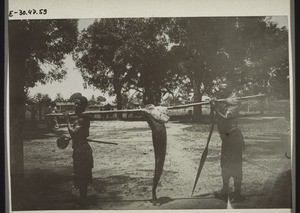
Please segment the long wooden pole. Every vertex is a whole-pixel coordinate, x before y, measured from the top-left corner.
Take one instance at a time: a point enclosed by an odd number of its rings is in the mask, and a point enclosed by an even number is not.
[[[134,113],[135,112],[141,112],[144,110],[142,109],[125,109],[123,110],[108,110],[100,111],[102,110],[90,111],[86,111],[82,113],[84,114],[88,114],[92,115],[99,114],[118,113],[126,113],[130,112]],[[209,103],[209,101],[201,101],[203,102],[199,102],[187,104],[182,105],[172,106],[167,107],[168,110],[185,108],[202,105],[208,105]],[[262,98],[266,96],[263,94],[258,94],[260,95],[247,96],[238,98],[238,100],[247,100],[249,99]],[[63,116],[63,113],[49,113],[51,114],[47,114],[46,116]],[[217,101],[219,102],[226,101],[226,99],[218,99]],[[74,113],[70,113],[69,115],[74,115]]]
[[[28,131],[24,131],[24,133],[32,134],[42,136],[58,137],[60,138],[61,137],[63,137],[71,140],[72,138],[68,136],[64,136],[63,134],[63,136],[53,135],[49,136],[51,135],[45,135],[41,133],[30,132]],[[87,141],[99,143],[106,144],[118,145],[118,143],[113,142],[109,142],[103,141],[92,139],[87,139]]]
[[[166,107],[169,109],[177,109],[190,107],[202,105],[208,105],[209,103],[209,101],[205,101],[201,102],[191,103],[189,104],[181,105]],[[262,98],[266,96],[264,94],[260,94],[258,95],[248,96],[237,98],[239,100],[245,100],[257,98]],[[223,102],[227,100],[228,99],[219,99],[215,101],[219,102]]]
[[[87,141],[98,143],[106,144],[117,145],[119,144],[114,142],[109,142],[97,140],[91,139],[87,139]],[[66,138],[70,140],[73,138],[66,136],[61,136]]]

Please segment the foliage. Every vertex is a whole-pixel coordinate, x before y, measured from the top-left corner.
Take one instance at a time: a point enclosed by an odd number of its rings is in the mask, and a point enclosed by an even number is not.
[[[11,158],[11,170],[12,174],[23,174],[24,170],[23,140],[22,135],[25,116],[25,104],[27,91],[29,87],[33,87],[38,82],[45,83],[49,81],[62,79],[65,74],[63,67],[63,61],[65,54],[69,54],[75,48],[77,37],[77,20],[10,20],[8,24],[9,36],[9,85],[10,95],[9,99],[10,105],[10,128],[11,132],[10,143],[11,150],[10,154]],[[48,73],[45,72],[46,68],[51,68]]]
[[[106,98],[102,96],[98,96],[96,100],[98,104],[99,103],[107,101],[106,100]]]
[[[288,73],[288,36],[286,28],[280,28],[266,17],[212,17],[208,18],[176,18],[172,20],[172,24],[169,31],[170,41],[175,44],[172,48],[177,58],[178,70],[190,80],[186,86],[193,87],[194,95],[206,93],[211,94],[215,86],[216,80],[224,77],[228,79],[240,90],[246,89],[254,93],[262,92],[267,93],[266,88],[271,87],[274,89],[279,87],[273,86],[277,83],[288,85],[287,77]]]
[[[97,104],[97,103],[96,99],[94,95],[93,94],[89,100],[88,99],[88,104],[89,106]]]
[[[219,79],[226,78],[232,82],[238,90],[254,94],[260,92],[277,94],[281,93],[287,96],[288,92],[288,75],[287,30],[278,26],[265,17],[194,17],[190,18],[142,18],[120,19],[99,19],[81,33],[78,46],[74,57],[86,83],[117,97],[117,105],[119,109],[126,105],[128,94],[138,90],[143,96],[143,103],[152,103],[159,104],[165,95],[170,95],[178,98],[189,99],[189,94],[194,94],[194,101],[200,101],[203,94],[212,94]],[[285,91],[277,91],[281,87]],[[285,84],[283,87],[276,86]]]
[[[14,57],[16,55],[22,55],[25,61],[24,69],[25,75],[25,88],[34,87],[36,82],[40,82],[44,84],[49,81],[60,80],[65,76],[66,72],[63,68],[63,59],[65,58],[65,54],[71,53],[76,44],[78,32],[77,29],[77,20],[23,20],[19,21],[9,21],[10,45],[10,57]]]
[[[55,102],[66,102],[66,100],[62,95],[61,93],[57,93],[55,98],[54,99]]]
[[[279,87],[274,84],[274,80],[281,84],[286,89],[286,85],[288,84],[288,33],[286,28],[280,28],[273,22],[272,22],[267,18],[258,17],[260,18],[239,18],[238,23],[238,28],[236,33],[239,37],[239,43],[238,47],[243,50],[242,57],[237,58],[237,54],[232,53],[228,50],[228,54],[232,56],[228,63],[233,67],[232,72],[227,75],[237,84],[241,85],[242,89],[247,89],[247,91],[251,91],[251,94],[255,94],[260,92],[277,96],[276,92],[270,92]],[[278,92],[282,94],[289,89],[284,91]],[[239,60],[239,63],[234,62]]]
[[[124,93],[134,90],[142,92],[146,96],[157,96],[156,100],[161,99],[161,91],[164,92],[164,89],[169,90],[169,85],[174,85],[173,81],[169,78],[171,72],[167,70],[167,44],[164,32],[164,27],[167,19],[151,18],[145,19],[101,19],[96,21],[81,33],[78,47],[74,56],[76,62],[76,66],[79,67],[85,81],[89,84],[103,91],[117,96],[117,105],[120,109],[123,104]]]
[[[48,106],[49,104],[50,106],[51,100],[51,99],[48,94],[37,93],[33,98],[33,99],[35,102],[36,103],[40,104],[44,104]]]

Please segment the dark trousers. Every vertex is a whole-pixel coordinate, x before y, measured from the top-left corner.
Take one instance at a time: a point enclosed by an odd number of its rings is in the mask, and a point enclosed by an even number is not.
[[[242,175],[242,155],[244,147],[244,141],[243,136],[240,130],[239,129],[235,129],[235,130],[225,134],[220,134],[222,140],[221,157],[221,164],[223,184],[223,190],[227,191],[228,190],[229,182],[230,178],[232,177],[234,181],[234,185],[235,191],[239,193],[241,191]]]

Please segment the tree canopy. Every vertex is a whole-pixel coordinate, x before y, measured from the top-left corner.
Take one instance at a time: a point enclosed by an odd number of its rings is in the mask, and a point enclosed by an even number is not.
[[[194,101],[200,101],[203,94],[211,94],[214,90],[219,79],[225,78],[230,80],[240,92],[248,92],[255,93],[262,92],[268,94],[271,88],[274,90],[276,83],[284,85],[285,91],[287,91],[288,80],[284,79],[288,76],[288,36],[286,28],[279,28],[276,24],[265,17],[210,17],[202,18],[176,18],[172,19],[168,34],[171,42],[174,43],[172,50],[176,58],[177,68],[181,71],[181,75],[187,77],[186,86],[192,90],[194,97]],[[196,107],[195,111],[201,113],[201,107]]]
[[[287,92],[275,90],[278,84],[285,82],[285,91],[288,84],[287,75],[288,77],[287,28],[280,28],[274,23],[265,17],[193,17],[191,18],[138,18],[116,19],[100,19],[96,21],[80,34],[78,46],[74,58],[86,82],[105,92],[116,95],[116,101],[119,109],[126,104],[126,98],[132,90],[140,92],[143,97],[143,103],[152,103],[159,104],[165,94],[187,98],[188,94],[194,93],[194,101],[200,101],[203,94],[211,94],[214,90],[217,80],[225,77],[231,80],[241,90],[249,91],[253,93],[262,92],[266,93],[272,91],[274,95]]]
[[[172,83],[169,78],[170,74],[167,68],[167,44],[166,37],[164,33],[166,19],[153,18],[143,19],[134,18],[130,19],[101,19],[96,21],[90,26],[82,32],[79,38],[79,44],[76,50],[74,57],[77,67],[79,67],[85,81],[89,84],[105,92],[116,95],[117,99],[117,108],[122,108],[124,94],[131,90],[141,91],[144,95],[144,101],[150,99],[159,103],[161,96],[161,91],[168,88]]]
[[[63,67],[63,60],[66,54],[71,53],[76,45],[78,32],[77,27],[77,20],[10,20],[8,24],[9,36],[9,63],[10,117],[11,139],[10,137],[11,153],[11,168],[12,174],[22,174],[24,165],[23,162],[23,143],[22,134],[25,111],[25,104],[27,93],[27,89],[34,86],[38,82],[45,83],[49,81],[62,79],[66,73]]]
[[[24,69],[25,79],[25,86],[26,88],[35,86],[36,81],[44,84],[49,81],[62,79],[67,72],[63,69],[63,60],[67,54],[72,52],[76,44],[78,32],[77,29],[77,20],[22,20],[20,21],[10,21],[9,23],[10,57],[14,57],[22,54],[22,56],[25,61]]]

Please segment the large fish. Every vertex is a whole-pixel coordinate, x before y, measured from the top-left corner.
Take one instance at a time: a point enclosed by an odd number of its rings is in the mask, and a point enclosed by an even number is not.
[[[154,107],[154,105],[147,105],[145,109],[144,111],[143,109],[143,114],[150,127],[152,131],[152,137],[154,149],[155,161],[155,169],[153,181],[152,192],[152,200],[155,204],[158,200],[156,194],[156,189],[163,171],[163,168],[166,154],[167,140],[166,128],[164,123],[168,121],[170,117],[167,115],[167,111],[165,107]]]

